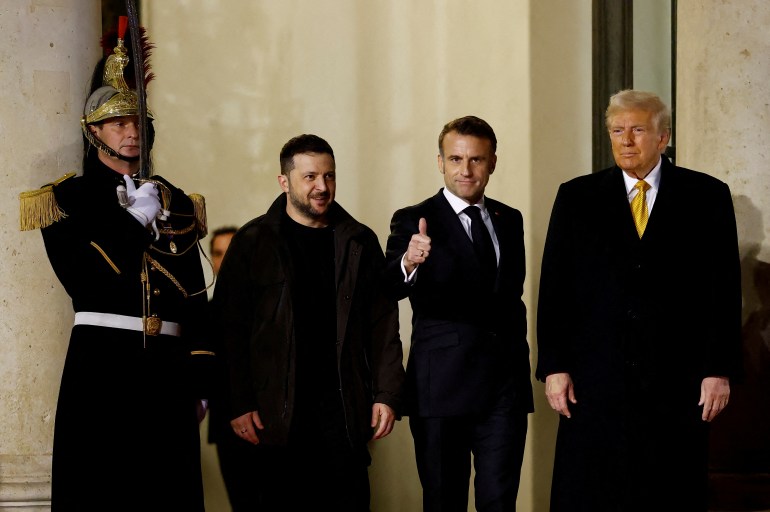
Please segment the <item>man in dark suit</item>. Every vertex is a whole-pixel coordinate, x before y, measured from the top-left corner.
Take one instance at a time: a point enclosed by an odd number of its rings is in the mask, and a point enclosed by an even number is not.
[[[393,215],[386,253],[388,286],[399,300],[408,296],[413,310],[411,348],[407,368],[407,406],[414,443],[425,511],[467,511],[471,453],[474,457],[476,510],[514,511],[527,429],[527,416],[533,409],[528,346],[526,338],[526,309],[521,299],[525,270],[522,215],[518,211],[483,195],[496,163],[496,137],[492,128],[483,120],[469,115],[446,124],[439,137],[438,169],[444,177],[445,187],[422,203],[399,210]],[[487,248],[473,246],[487,239]]]
[[[656,95],[627,89],[612,97],[605,115],[616,166],[561,184],[553,208],[542,264],[538,312],[538,379],[545,382],[547,401],[560,416],[552,485],[551,511],[639,511],[656,510],[707,511],[707,425],[726,407],[730,394],[730,380],[740,373],[741,290],[736,224],[729,187],[711,176],[674,165],[662,154],[670,138],[671,111]]]

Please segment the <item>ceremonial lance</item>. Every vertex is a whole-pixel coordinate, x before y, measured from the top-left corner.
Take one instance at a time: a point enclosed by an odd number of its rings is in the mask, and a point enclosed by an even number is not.
[[[141,139],[139,161],[139,168],[138,175],[140,179],[146,179],[150,176],[148,118],[147,111],[145,73],[145,66],[143,53],[141,45],[141,35],[137,10],[134,0],[126,0],[126,6],[131,36],[131,45],[133,57],[134,74],[136,85],[136,92],[138,100],[138,111],[140,134]]]

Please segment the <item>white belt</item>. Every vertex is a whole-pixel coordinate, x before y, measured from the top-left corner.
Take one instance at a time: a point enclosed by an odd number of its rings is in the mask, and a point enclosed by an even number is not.
[[[180,324],[174,322],[162,321],[155,317],[149,318],[145,329],[145,323],[141,317],[135,317],[116,314],[93,312],[75,312],[74,325],[88,325],[99,326],[144,332],[149,335],[158,335],[181,336],[181,328]]]

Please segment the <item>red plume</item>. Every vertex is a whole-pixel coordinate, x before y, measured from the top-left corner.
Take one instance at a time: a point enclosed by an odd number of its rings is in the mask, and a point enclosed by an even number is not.
[[[125,40],[125,35],[128,29],[128,16],[120,16],[117,29],[112,29],[104,33],[100,40],[100,44],[103,49],[103,54],[105,57],[111,55],[117,43],[118,38]],[[155,78],[155,74],[151,70],[151,66],[149,61],[152,51],[156,46],[149,41],[144,27],[140,27],[140,44],[142,51],[144,78],[145,87]],[[126,68],[126,75],[125,77],[131,88],[135,88],[132,69],[132,64]],[[131,54],[131,44],[125,44],[126,48],[129,53],[129,57],[133,58]]]
[[[100,45],[103,50],[103,56],[105,57],[111,55],[115,46],[117,45],[117,31],[114,29],[110,29],[104,33],[100,39]]]
[[[145,88],[149,83],[149,82],[155,78],[155,74],[151,71],[151,67],[149,59],[152,53],[152,50],[155,49],[155,45],[150,42],[144,27],[140,27],[140,44],[143,56],[143,68]]]
[[[124,39],[125,37],[126,30],[128,25],[128,17],[126,16],[119,16],[118,29],[118,36],[120,39]]]

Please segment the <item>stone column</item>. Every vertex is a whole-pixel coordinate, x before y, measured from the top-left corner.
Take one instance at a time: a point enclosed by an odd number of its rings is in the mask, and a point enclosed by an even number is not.
[[[713,422],[711,454],[712,508],[720,510],[770,510],[770,386],[770,137],[770,30],[770,4],[765,0],[678,0],[676,145],[677,164],[710,173],[728,183],[732,192],[738,226],[743,288],[743,343],[745,380],[732,385],[730,403],[724,413]]]
[[[47,259],[39,231],[19,232],[19,192],[38,188],[70,171],[80,172],[82,149],[79,120],[92,69],[100,54],[100,9],[98,0],[3,0],[0,10],[0,86],[3,98],[0,103],[0,223],[3,256],[0,261],[0,341],[3,350],[0,365],[0,510],[50,510],[50,479],[54,416],[61,372],[73,317],[71,303],[55,276]]]

